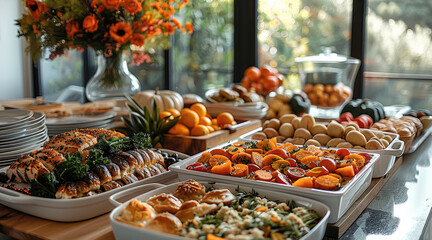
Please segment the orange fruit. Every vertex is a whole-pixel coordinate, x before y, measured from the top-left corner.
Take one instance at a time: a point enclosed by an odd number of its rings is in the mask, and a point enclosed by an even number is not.
[[[213,119],[211,119],[212,125],[217,125],[217,119],[215,118]]]
[[[261,74],[261,78],[262,77],[274,76],[276,72],[276,70],[272,67],[268,65],[264,65],[260,67]]]
[[[211,126],[214,130],[215,131],[222,129],[216,124],[212,124]]]
[[[231,124],[232,125],[234,121],[234,118],[232,114],[227,112],[221,112],[217,117],[217,125],[222,128],[226,126],[227,125]]]
[[[200,117],[199,124],[205,125],[206,126],[210,126],[212,125],[212,121],[207,117]]]
[[[171,113],[173,117],[176,117],[180,115],[180,111],[176,110],[178,109],[171,108],[167,110],[166,111]]]
[[[276,90],[279,85],[279,79],[275,76],[268,76],[263,78],[263,82],[262,82],[264,90],[267,90],[265,91],[270,92]]]
[[[198,125],[199,121],[199,115],[195,112],[189,109],[185,108],[183,110],[182,108],[181,114],[180,123],[184,124],[187,127],[191,129],[197,125]]]
[[[206,117],[210,119],[211,120],[212,120],[212,116],[207,112]]]
[[[260,69],[254,66],[252,66],[248,68],[245,71],[244,76],[248,78],[249,79],[251,80],[249,81],[254,81],[259,80],[257,79],[261,76],[261,72]]]
[[[160,119],[161,119],[168,116],[172,116],[173,115],[169,112],[167,111],[163,111],[161,112],[160,113]],[[168,118],[171,119],[173,119],[173,117]]]
[[[207,109],[206,108],[203,104],[200,103],[197,103],[193,104],[190,108],[191,110],[196,112],[200,117],[206,117],[207,113]]]
[[[189,136],[190,134],[190,130],[184,125],[180,123],[176,123],[168,132],[168,133],[176,135],[180,135]]]
[[[206,126],[211,134],[213,132],[216,130],[211,126]]]
[[[198,125],[193,128],[192,129],[190,133],[191,133],[191,136],[200,136],[205,135],[210,133],[208,128],[205,126],[200,124]]]

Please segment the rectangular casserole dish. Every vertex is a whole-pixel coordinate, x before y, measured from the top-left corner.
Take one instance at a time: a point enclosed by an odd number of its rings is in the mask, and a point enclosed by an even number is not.
[[[372,174],[372,178],[379,178],[385,176],[395,163],[396,158],[401,156],[404,152],[405,147],[403,142],[398,134],[371,130],[373,132],[378,132],[387,135],[391,136],[393,140],[385,149],[381,150],[356,149],[350,148],[346,148],[348,149],[356,151],[368,153],[379,154],[380,156],[374,164]],[[253,134],[257,132],[261,131],[261,128],[244,135],[240,136],[240,140],[246,141],[250,141]]]
[[[168,171],[157,175],[105,192],[91,196],[81,198],[67,199],[55,199],[32,196],[9,189],[8,188],[0,187],[0,204],[2,204],[13,209],[38,217],[50,220],[64,222],[73,222],[80,221],[95,217],[111,211],[114,207],[109,202],[109,197],[114,194],[139,185],[150,183],[161,182],[159,183],[169,182],[177,179],[177,174],[171,171]],[[180,159],[184,159],[190,156],[170,150],[163,149],[162,151],[170,154],[177,153]],[[0,171],[6,171],[8,167],[0,169]],[[15,186],[19,186],[17,183]]]
[[[328,191],[324,190],[303,188],[290,186],[277,183],[236,177],[189,170],[185,169],[189,165],[195,163],[202,154],[197,154],[178,163],[174,164],[169,167],[170,170],[177,173],[180,180],[183,181],[188,179],[212,181],[235,184],[243,186],[251,186],[259,188],[263,188],[277,192],[281,192],[293,194],[316,200],[326,204],[330,209],[331,213],[329,219],[329,223],[336,223],[361,194],[367,189],[371,182],[373,166],[380,156],[379,154],[371,153],[372,158],[347,184],[337,191]],[[222,147],[229,144],[226,144],[218,147]],[[352,151],[353,153],[362,151]]]
[[[127,204],[129,201],[120,205],[115,199],[119,196],[126,194],[129,196],[134,195],[136,199],[144,201],[153,196],[163,193],[174,193],[180,183],[174,183],[166,186],[162,186],[159,184],[149,184],[133,188],[115,195],[111,196],[110,201],[117,206],[110,214],[110,220],[114,235],[116,239],[154,239],[163,240],[190,239],[182,237],[171,235],[141,228],[136,227],[117,221],[116,218]],[[239,186],[235,184],[211,183],[202,181],[199,183],[206,185],[206,187],[211,185],[216,189],[229,189],[232,193],[239,187],[240,191],[249,192],[253,190],[258,193],[259,196],[264,196],[271,200],[277,200],[283,202],[291,200],[296,201],[297,205],[313,209],[322,217],[321,221],[307,234],[299,240],[309,240],[322,239],[325,233],[330,212],[329,208],[325,205],[317,201],[298,196],[280,192],[275,192],[271,190],[253,186]],[[143,190],[147,190],[152,188],[156,189],[137,196]]]

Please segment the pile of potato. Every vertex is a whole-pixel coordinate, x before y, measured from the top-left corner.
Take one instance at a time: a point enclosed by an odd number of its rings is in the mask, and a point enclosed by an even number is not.
[[[342,148],[367,149],[374,150],[384,149],[394,140],[394,136],[383,133],[385,132],[372,131],[368,129],[360,129],[358,125],[354,122],[349,123],[344,126],[334,120],[327,125],[316,123],[314,118],[310,114],[305,114],[301,117],[291,114],[285,114],[279,118],[275,118],[268,120],[263,123],[263,130],[252,135],[253,140],[269,139],[275,137],[279,143],[290,143],[298,145],[305,145],[303,144],[318,146]]]

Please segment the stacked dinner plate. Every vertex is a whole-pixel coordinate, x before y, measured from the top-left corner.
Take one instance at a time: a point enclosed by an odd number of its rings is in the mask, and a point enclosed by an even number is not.
[[[116,113],[114,112],[109,112],[101,114],[91,114],[73,115],[64,117],[54,118],[47,118],[46,123],[48,130],[48,135],[53,136],[61,133],[80,128],[91,128],[89,129],[102,128],[107,129],[113,126]]]
[[[41,148],[44,142],[48,140],[47,129],[45,122],[45,114],[41,112],[33,112],[28,110],[16,109],[12,109],[10,110],[6,110],[0,111],[0,167],[7,166],[17,159],[23,154],[27,154],[34,150]]]

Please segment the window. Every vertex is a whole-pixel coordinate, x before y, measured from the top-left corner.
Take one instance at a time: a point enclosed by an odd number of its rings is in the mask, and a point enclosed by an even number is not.
[[[286,0],[282,1],[262,0],[258,0],[258,23],[259,65],[268,64],[273,67],[277,67],[280,72],[288,76],[288,86],[296,88],[300,88],[300,84],[294,59],[298,57],[318,54],[322,52],[322,47],[333,47],[336,53],[344,55],[349,55],[351,31],[351,21],[352,1],[333,0],[321,1],[304,1]]]
[[[173,81],[173,90],[182,93],[194,93],[203,96],[207,89],[224,87],[229,85],[232,81],[233,77],[234,44],[233,33],[234,29],[233,22],[233,0],[197,0],[189,2],[188,8],[183,8],[180,17],[186,19],[192,23],[194,27],[194,31],[192,35],[184,34],[178,32],[174,35],[173,42],[173,73],[172,77]]]
[[[226,86],[240,81],[245,67],[254,64],[258,66],[265,64],[275,67],[289,79],[284,86],[294,89],[300,89],[300,84],[294,59],[299,56],[314,55],[322,52],[321,47],[333,46],[337,54],[348,55],[364,51],[364,81],[357,86],[364,86],[362,97],[376,99],[385,105],[402,104],[420,108],[432,109],[432,101],[429,97],[432,93],[432,21],[430,17],[432,10],[427,1],[373,0],[365,1],[321,0],[196,0],[189,2],[189,6],[176,13],[176,17],[183,21],[191,21],[195,27],[192,35],[177,33],[171,38],[171,49],[167,51],[153,51],[153,61],[139,66],[130,65],[129,69],[141,82],[143,89],[168,88],[183,93],[195,93],[203,96],[207,89]],[[67,58],[58,58],[53,62],[41,60],[39,69],[42,94],[49,100],[55,99],[61,90],[70,85],[84,86],[85,79],[89,78],[95,70],[94,57],[91,51],[83,53],[71,51]],[[361,17],[367,16],[366,24],[365,46],[350,46],[352,41],[360,39],[363,35],[361,28],[353,28],[359,21],[357,4],[367,4],[367,10],[364,14],[359,10]],[[234,26],[234,16],[239,17],[243,18]],[[360,36],[352,39],[352,35]]]
[[[399,0],[395,1],[371,0],[369,2],[367,20],[367,35],[365,66],[365,85],[364,97],[375,99],[381,102],[385,105],[402,104],[411,106],[416,109],[423,108],[432,109],[432,101],[430,97],[432,93],[432,20],[429,18],[432,13],[432,7],[428,7],[428,2],[421,1],[409,2]]]

